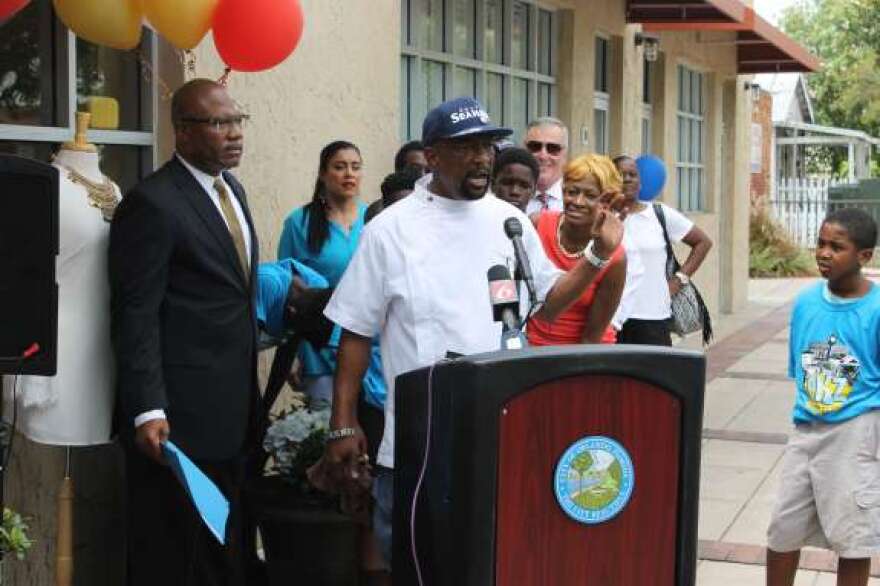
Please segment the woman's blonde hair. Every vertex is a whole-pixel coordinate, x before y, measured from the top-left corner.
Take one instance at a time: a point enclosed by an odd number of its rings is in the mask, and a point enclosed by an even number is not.
[[[565,183],[581,181],[590,174],[595,179],[601,192],[620,192],[622,188],[622,178],[612,160],[607,156],[595,154],[586,154],[577,157],[569,162],[564,169],[563,178]]]

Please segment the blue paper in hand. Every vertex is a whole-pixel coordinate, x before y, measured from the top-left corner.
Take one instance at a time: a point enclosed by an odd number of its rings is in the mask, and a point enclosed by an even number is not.
[[[189,495],[191,500],[208,528],[221,544],[225,544],[226,527],[229,515],[229,502],[213,482],[175,445],[171,441],[167,441],[163,444],[163,453],[168,464]]]

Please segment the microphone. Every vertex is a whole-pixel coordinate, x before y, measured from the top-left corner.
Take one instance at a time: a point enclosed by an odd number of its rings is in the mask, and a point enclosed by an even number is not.
[[[521,238],[523,232],[521,223],[516,217],[508,217],[504,223],[504,231],[508,238],[512,241],[519,275],[526,285],[528,292],[530,304],[533,308],[537,303],[537,297],[534,283],[534,279],[527,254]]]
[[[497,322],[502,322],[503,326],[501,341],[501,349],[521,349],[527,345],[521,331],[521,325],[519,315],[519,301],[516,283],[511,277],[509,270],[504,265],[494,265],[488,271],[489,292],[493,313],[493,319]]]

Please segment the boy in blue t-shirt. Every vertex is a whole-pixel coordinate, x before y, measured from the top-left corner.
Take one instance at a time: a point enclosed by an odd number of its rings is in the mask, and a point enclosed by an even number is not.
[[[845,209],[827,215],[819,233],[815,257],[820,272],[826,281],[802,293],[795,303],[790,324],[789,375],[796,380],[797,396],[793,414],[795,428],[783,455],[780,491],[768,531],[767,586],[792,586],[797,570],[801,548],[808,545],[834,550],[839,556],[837,586],[866,586],[869,577],[871,557],[880,552],[880,361],[880,289],[862,275],[862,268],[871,260],[877,241],[877,226],[871,216],[861,210]]]

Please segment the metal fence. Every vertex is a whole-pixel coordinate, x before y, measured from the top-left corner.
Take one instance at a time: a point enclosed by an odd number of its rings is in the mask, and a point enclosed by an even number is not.
[[[776,199],[770,201],[769,209],[774,219],[785,228],[795,244],[806,249],[814,248],[823,219],[830,212],[843,208],[858,208],[866,211],[880,224],[880,197],[866,197],[856,184],[850,184],[846,181],[828,178],[794,179],[781,179],[776,186]],[[853,197],[841,197],[841,192],[829,197],[829,190],[839,186],[848,186],[852,188]]]
[[[828,178],[786,178],[778,181],[776,188],[776,199],[770,201],[769,209],[775,220],[786,229],[795,244],[803,248],[814,248],[822,221],[829,211],[829,189],[846,182]],[[836,208],[842,201],[836,201],[832,203]]]

